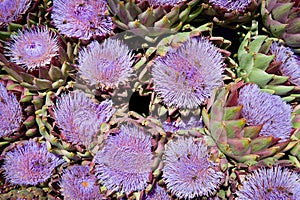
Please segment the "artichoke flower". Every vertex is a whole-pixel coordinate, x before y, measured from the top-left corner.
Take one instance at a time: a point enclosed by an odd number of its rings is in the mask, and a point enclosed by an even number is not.
[[[266,27],[270,32],[274,36],[283,39],[288,46],[292,47],[295,51],[299,53],[300,51],[300,1],[298,0],[262,0],[261,13],[263,22]]]
[[[29,8],[31,1],[32,0],[14,0],[10,1],[1,1],[0,6],[0,25],[3,23],[8,23],[17,20],[20,16],[22,14]]]
[[[256,17],[257,17],[256,11],[258,7],[259,3],[257,0],[239,0],[235,1],[231,0],[230,1],[220,0],[206,0],[203,4],[203,14],[212,18],[212,22],[213,21],[219,25],[222,26],[230,28],[237,28],[242,24],[248,23],[249,22]]]
[[[57,36],[53,31],[46,27],[35,27],[22,31],[19,30],[17,34],[11,34],[12,41],[6,42],[5,51],[5,56],[0,53],[0,60],[6,72],[24,87],[32,91],[42,91],[56,89],[65,84],[66,80],[69,75],[68,71],[72,68],[69,64],[73,62],[61,46],[68,46],[68,51],[74,53],[71,44],[66,45]]]
[[[96,163],[95,170],[96,176],[106,188],[112,191],[119,191],[128,195],[135,191],[145,190],[150,177],[152,160],[151,143],[151,139],[150,135],[137,125],[133,124],[130,124],[121,126],[119,131],[113,135],[108,136],[103,148],[97,152],[94,158]]]
[[[106,0],[94,0],[90,1],[72,0],[67,1],[57,0],[53,0],[52,15],[53,21],[58,30],[63,34],[69,37],[77,38],[85,40],[88,40],[92,37],[102,37],[110,34],[113,28],[113,25],[110,17],[106,15]]]
[[[77,52],[75,48],[76,44],[73,44],[57,34],[55,30],[51,28],[52,26],[50,18],[50,9],[52,2],[48,0],[41,2],[37,2],[30,4],[30,9],[18,20],[18,24],[10,22],[5,26],[0,27],[0,37],[1,47],[4,47],[4,51],[0,51],[0,63],[3,68],[13,79],[13,80],[32,92],[35,91],[41,91],[57,89],[66,83],[66,80],[69,75],[70,70],[73,70],[72,64],[74,63],[74,56]],[[29,4],[32,1],[25,1]],[[14,3],[7,3],[12,6]]]
[[[292,125],[292,108],[282,100],[279,96],[270,94],[263,92],[254,84],[244,84],[242,81],[237,83],[232,83],[225,87],[218,89],[207,107],[208,110],[203,109],[202,114],[206,130],[213,139],[220,150],[228,157],[238,163],[244,163],[249,165],[258,164],[269,165],[277,161],[282,155],[281,151],[286,147],[290,140],[290,137],[293,130]]]
[[[1,142],[0,146],[7,145],[10,141],[14,141],[21,137],[30,137],[34,135],[38,132],[38,128],[35,119],[35,111],[41,108],[42,104],[44,103],[43,96],[38,94],[32,93],[27,89],[23,87],[19,84],[13,81],[11,77],[3,74],[0,76],[1,82],[0,86],[1,90],[1,99],[3,100],[1,108],[1,113],[2,117],[1,128],[3,129],[1,135],[4,141]],[[6,95],[8,91],[9,96]]]
[[[282,96],[283,99],[287,101],[297,101],[300,96],[300,90],[299,85],[300,81],[300,66],[299,57],[290,48],[286,47],[276,38],[270,38],[265,35],[259,35],[251,37],[250,31],[245,37],[240,46],[238,52],[238,57],[239,65],[237,68],[237,75],[242,78],[246,82],[252,82],[257,84],[262,89],[270,93]]]
[[[95,176],[95,175],[90,172],[90,167],[88,166],[76,165],[72,165],[67,169],[63,170],[63,173],[61,177],[60,184],[62,195],[63,195],[65,199],[77,199],[79,198],[83,200],[97,199],[101,199],[104,197],[103,196],[100,192],[99,186],[98,186],[96,182],[97,180]]]
[[[202,197],[208,197],[213,196],[217,193],[219,186],[223,183],[225,175],[221,168],[220,163],[215,162],[210,156],[211,150],[207,148],[205,139],[202,138],[197,140],[190,137],[188,138],[178,137],[178,140],[172,140],[167,143],[164,156],[163,179],[169,192],[175,197],[175,196],[181,199],[192,199]]]
[[[1,84],[0,85],[0,100],[1,98],[0,107],[0,114],[1,118],[0,127],[0,138],[5,137],[10,135],[19,129],[22,119],[22,114],[21,107],[15,95],[11,94],[9,94],[5,87]]]
[[[296,170],[291,170],[286,167],[274,166],[271,168],[260,168],[256,170],[252,173],[247,175],[243,181],[242,180],[242,185],[236,193],[239,199],[243,200],[254,199],[289,199],[294,200],[299,199],[298,195],[300,191],[299,173],[296,172]]]
[[[4,163],[3,167],[5,176],[8,181],[13,184],[18,185],[31,185],[35,186],[43,183],[47,181],[52,175],[52,171],[58,166],[64,162],[60,157],[52,153],[48,152],[47,148],[46,143],[40,143],[32,139],[24,141],[17,142],[12,150],[11,149],[5,152]]]

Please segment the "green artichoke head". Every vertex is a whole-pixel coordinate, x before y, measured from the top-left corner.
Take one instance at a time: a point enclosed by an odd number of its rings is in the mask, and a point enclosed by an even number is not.
[[[288,46],[294,48],[296,52],[300,52],[300,4],[299,0],[262,0],[261,13],[264,25],[271,33],[273,35],[284,40]]]
[[[262,135],[260,133],[264,124],[255,125],[247,123],[246,119],[242,114],[242,105],[238,103],[239,97],[239,90],[246,85],[242,82],[235,83],[232,83],[222,88],[217,89],[207,106],[202,112],[203,119],[207,133],[212,137],[218,147],[229,159],[241,164],[242,163],[249,165],[262,164],[271,165],[284,155],[280,152],[286,147],[290,140],[283,141],[272,135]]]

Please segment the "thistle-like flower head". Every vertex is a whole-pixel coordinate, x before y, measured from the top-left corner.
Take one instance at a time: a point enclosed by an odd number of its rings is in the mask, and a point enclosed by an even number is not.
[[[45,143],[41,144],[33,140],[30,140],[18,145],[12,150],[7,152],[4,159],[4,163],[3,167],[5,176],[8,181],[14,184],[23,185],[37,185],[44,182],[49,179],[54,169],[63,162],[63,159],[58,158],[57,156],[49,152],[48,151]]]
[[[25,69],[32,70],[38,67],[44,66],[50,63],[52,58],[58,54],[59,46],[58,47],[57,37],[45,27],[41,28],[35,28],[27,30],[23,32],[19,31],[17,35],[12,35],[12,42],[8,43],[8,46],[6,46],[6,51],[7,49],[6,55],[9,56],[11,61],[24,67]]]
[[[147,1],[151,4],[149,5],[163,5],[161,6],[165,5],[169,5],[173,6],[182,2],[186,0],[149,0]]]
[[[9,94],[4,86],[0,83],[0,120],[1,118],[0,125],[0,138],[8,136],[14,132],[19,128],[22,121],[22,112],[21,107],[14,94]]]
[[[101,44],[95,41],[91,43],[88,47],[82,50],[79,55],[79,72],[84,79],[90,82],[91,85],[97,85],[103,88],[114,88],[118,86],[122,82],[127,81],[132,74],[133,69],[131,68],[133,63],[132,59],[133,55],[129,49],[122,41],[118,40],[111,39],[107,39]]]
[[[154,186],[156,187],[152,189],[150,193],[146,196],[145,200],[170,200],[170,198],[165,190],[164,188],[163,190],[163,188],[159,186]]]
[[[212,44],[209,40],[203,38],[197,39],[194,38],[187,41],[187,42],[177,49],[169,52],[163,57],[156,59],[152,69],[152,73],[155,90],[167,106],[173,106],[181,108],[195,108],[204,102],[211,94],[213,89],[222,85],[222,74],[224,66],[222,56],[217,47]]]
[[[223,9],[226,9],[228,11],[234,11],[236,10],[240,12],[245,11],[246,9],[250,4],[253,0],[209,0],[210,3],[214,5],[218,6]]]
[[[66,138],[67,141],[73,144],[79,144],[88,147],[96,136],[96,135],[99,130],[102,123],[107,122],[111,117],[115,111],[112,105],[112,100],[106,100],[98,104],[92,101],[85,93],[81,92],[73,92],[75,93],[64,94],[57,100],[56,105],[54,109],[54,115],[57,123],[59,127],[62,131],[62,135]]]
[[[96,168],[96,175],[103,185],[107,187],[109,190],[130,193],[134,191],[145,189],[151,169],[152,158],[151,149],[151,137],[145,134],[143,130],[133,125],[125,125],[120,127],[120,131],[115,136],[111,136],[107,139],[105,147],[95,155]]]
[[[69,168],[64,170],[61,179],[60,183],[62,194],[63,195],[65,199],[79,199],[83,200],[102,199],[103,195],[100,192],[99,185],[96,184],[97,179],[96,179],[95,175],[90,172],[90,168],[88,166],[84,166],[74,165]]]
[[[63,34],[69,37],[73,37],[87,40],[94,36],[104,36],[111,33],[113,28],[113,24],[111,18],[105,14],[106,7],[107,1],[105,0],[54,0],[53,3],[52,18],[57,29]]]
[[[290,82],[298,86],[300,86],[300,61],[299,57],[295,55],[292,49],[279,44],[278,42],[274,41],[271,46],[270,49],[270,53],[274,55],[275,55],[275,61],[281,63],[279,69],[284,76],[288,76]]]
[[[4,0],[0,1],[0,24],[1,22],[8,23],[14,21],[23,13],[29,8],[31,1],[32,0]]]
[[[240,200],[256,199],[273,200],[299,200],[300,184],[300,178],[299,174],[290,170],[286,168],[276,166],[269,169],[263,168],[255,171],[251,174],[247,176],[245,181],[242,183],[243,185],[236,194]]]
[[[287,104],[278,96],[269,94],[261,91],[256,84],[248,84],[241,88],[239,93],[239,97],[238,104],[243,105],[242,111],[242,115],[247,121],[247,125],[263,125],[263,126],[260,132],[260,136],[273,136],[282,140],[286,140],[289,139],[292,129],[292,125],[291,116],[292,110],[291,106]]]
[[[176,141],[170,141],[167,145],[165,152],[164,166],[163,171],[163,178],[166,182],[167,188],[170,192],[180,198],[190,199],[203,196],[208,196],[216,192],[218,187],[221,183],[224,176],[223,172],[219,171],[217,164],[209,160],[209,154],[207,148],[202,141],[194,142],[192,138],[186,139],[180,138]]]

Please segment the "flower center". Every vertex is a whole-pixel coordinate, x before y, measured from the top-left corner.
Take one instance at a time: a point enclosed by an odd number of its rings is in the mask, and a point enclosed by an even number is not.
[[[30,167],[31,171],[40,171],[45,166],[43,162],[39,160],[32,160],[30,163]]]
[[[112,83],[117,82],[117,81],[119,77],[117,72],[118,68],[117,68],[115,63],[114,61],[103,58],[102,58],[98,60],[97,67],[99,70],[100,78],[101,78],[103,83],[107,84],[108,83]]]
[[[93,7],[84,3],[77,5],[74,10],[74,13],[75,15],[78,19],[86,22],[87,21],[92,21],[92,20],[94,16],[94,12],[95,14]]]
[[[84,188],[87,188],[89,185],[90,184],[86,181],[84,181],[81,183]]]
[[[38,57],[42,55],[44,53],[43,46],[41,43],[33,42],[30,43],[25,46],[25,50],[27,54],[33,57]]]

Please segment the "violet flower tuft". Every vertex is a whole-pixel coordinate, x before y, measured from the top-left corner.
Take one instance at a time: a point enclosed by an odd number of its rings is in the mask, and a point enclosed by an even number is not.
[[[104,36],[111,33],[113,28],[113,24],[111,18],[105,14],[107,2],[107,0],[54,0],[53,3],[52,18],[58,30],[63,34],[69,37],[73,37],[87,40],[94,36]]]
[[[208,99],[215,88],[222,85],[222,73],[224,69],[224,65],[222,55],[218,50],[219,49],[208,40],[203,38],[198,39],[194,38],[189,40],[177,49],[167,53],[166,56],[156,59],[152,70],[152,74],[155,90],[167,106],[171,107],[173,106],[181,108],[188,108],[190,109],[195,108]]]
[[[115,88],[122,82],[127,81],[132,74],[133,70],[132,68],[133,60],[132,61],[133,55],[129,49],[122,41],[118,40],[111,39],[107,39],[101,44],[95,41],[88,45],[88,47],[82,50],[79,55],[79,72],[84,79],[90,82],[91,85],[95,85],[104,88]]]
[[[14,21],[29,8],[31,1],[32,0],[4,0],[0,1],[0,23],[8,23]]]
[[[216,163],[209,160],[209,155],[206,146],[200,141],[195,143],[192,138],[185,139],[180,137],[177,141],[170,141],[167,145],[165,152],[164,166],[163,170],[163,178],[166,184],[168,190],[174,195],[180,198],[190,199],[199,197],[204,196],[209,196],[215,193],[222,182],[224,175],[220,170]]]
[[[22,120],[22,110],[20,105],[14,94],[9,94],[5,87],[0,83],[0,120],[1,118],[0,125],[0,138],[8,136],[14,132],[20,127]]]
[[[54,110],[54,115],[57,123],[62,132],[68,142],[75,144],[83,145],[86,147],[88,147],[96,136],[99,130],[102,123],[108,122],[111,117],[115,111],[112,104],[112,100],[106,100],[98,104],[92,101],[85,93],[79,91],[67,94],[63,94],[57,101]]]
[[[44,66],[50,64],[51,60],[54,56],[58,55],[59,46],[58,45],[57,37],[45,27],[41,28],[35,28],[23,31],[22,33],[19,29],[18,35],[12,35],[12,42],[8,43],[8,46],[6,46],[6,55],[9,56],[11,61],[24,67],[25,69],[32,70],[38,67]]]
[[[151,137],[145,134],[143,130],[133,125],[127,125],[125,126],[121,126],[119,133],[117,135],[108,137],[104,148],[96,154],[95,159],[96,166],[95,168],[97,177],[101,182],[105,186],[110,190],[124,192],[128,194],[134,191],[143,190],[147,186],[147,182],[149,178],[149,173],[151,173],[152,154],[151,153]]]
[[[91,174],[90,169],[88,166],[84,166],[74,165],[69,168],[64,170],[61,179],[60,183],[62,194],[63,195],[65,199],[79,199],[83,200],[102,199],[103,195],[100,192],[100,190],[99,185],[96,184],[97,180],[95,176]]]
[[[226,9],[228,11],[233,11],[237,10],[237,11],[241,12],[245,11],[250,4],[251,4],[252,0],[209,0],[209,4],[210,3],[214,5],[218,6],[223,9]]]
[[[8,181],[14,184],[23,185],[37,185],[44,182],[49,179],[51,175],[53,170],[65,160],[59,158],[55,155],[49,152],[48,151],[45,143],[41,144],[33,140],[29,140],[24,142],[23,144],[18,144],[12,151],[8,151],[5,155],[3,168],[5,172],[3,173]]]
[[[270,54],[271,53],[275,55],[275,61],[281,63],[279,69],[282,74],[282,75],[287,76],[289,77],[289,81],[294,84],[298,86],[300,86],[300,58],[296,55],[294,53],[292,49],[279,44],[278,42],[274,41],[271,46],[270,50]]]
[[[146,197],[145,200],[169,200],[171,199],[168,195],[164,188],[163,188],[159,186],[155,186]]]
[[[288,169],[277,166],[270,169],[265,168],[259,169],[248,175],[243,183],[243,186],[236,192],[238,199],[243,200],[254,199],[277,200],[298,200],[300,191],[300,178],[299,174]]]
[[[260,136],[272,136],[276,138],[280,138],[282,141],[289,139],[292,129],[292,125],[291,116],[292,110],[291,106],[287,104],[278,96],[269,94],[261,91],[256,84],[248,84],[241,88],[239,93],[239,97],[238,104],[243,105],[242,111],[242,115],[247,121],[247,125],[259,125],[264,124],[260,132]]]
[[[173,6],[175,5],[185,1],[186,0],[148,0],[149,4],[152,5],[162,5],[160,6],[169,5]]]

